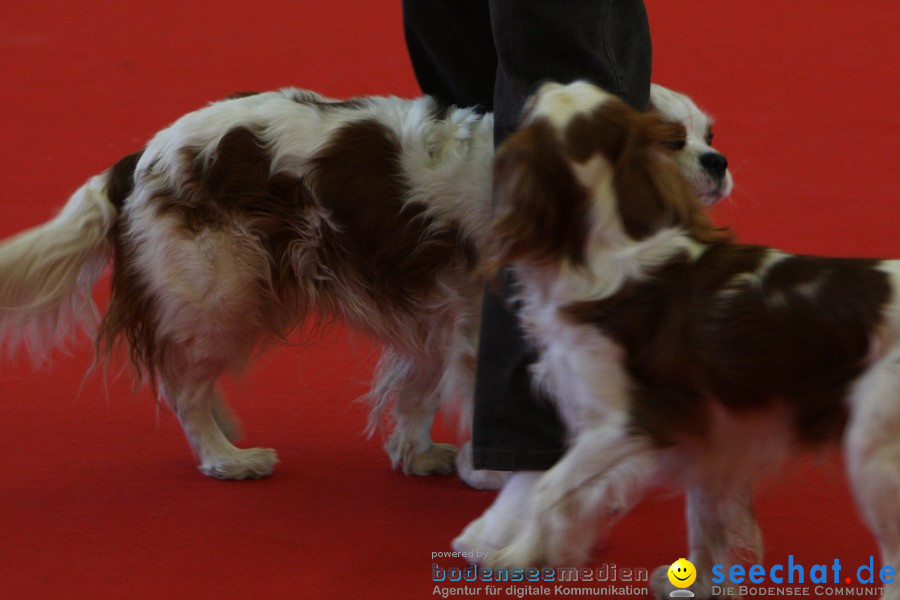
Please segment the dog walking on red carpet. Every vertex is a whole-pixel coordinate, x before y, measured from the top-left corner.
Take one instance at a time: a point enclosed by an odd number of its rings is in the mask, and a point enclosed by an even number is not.
[[[654,115],[638,113],[614,96],[586,83],[542,86],[521,126],[498,150],[494,176],[499,210],[486,260],[496,266],[511,265],[520,283],[518,298],[523,326],[540,353],[533,374],[563,418],[572,436],[562,460],[510,500],[508,494],[453,541],[456,551],[475,551],[489,567],[570,566],[587,562],[598,536],[629,510],[652,484],[668,481],[685,489],[690,555],[698,577],[691,589],[698,598],[712,598],[712,567],[761,561],[762,543],[752,504],[752,484],[792,454],[839,444],[844,450],[847,474],[861,514],[880,545],[883,570],[895,576],[900,567],[900,261],[797,256],[766,247],[737,244],[728,231],[713,227],[694,191],[664,147],[671,127]],[[657,598],[669,598],[667,566],[656,571],[651,582]],[[900,582],[886,584],[882,598],[900,600]]]
[[[176,414],[204,474],[229,480],[270,475],[278,459],[268,448],[239,449],[232,442],[238,428],[216,384],[222,373],[242,369],[266,344],[287,339],[305,322],[323,330],[336,319],[384,343],[371,394],[373,429],[385,420],[394,422],[387,448],[393,464],[412,474],[453,472],[456,447],[432,442],[430,432],[438,408],[461,403],[464,423],[472,392],[483,280],[477,267],[491,233],[492,117],[469,109],[440,106],[430,98],[363,97],[343,102],[291,88],[273,92],[239,95],[188,114],[157,134],[145,147],[83,185],[54,219],[0,244],[0,342],[25,344],[38,360],[80,325],[97,334],[97,349],[102,358],[120,346],[143,377]],[[726,159],[710,147],[710,120],[688,97],[655,85],[650,96],[656,110],[682,125],[671,141],[683,171],[708,203],[715,202],[732,191]],[[112,299],[101,320],[92,298],[92,288],[111,261]],[[462,452],[458,471],[467,482],[478,487],[497,487],[491,473],[472,470]]]

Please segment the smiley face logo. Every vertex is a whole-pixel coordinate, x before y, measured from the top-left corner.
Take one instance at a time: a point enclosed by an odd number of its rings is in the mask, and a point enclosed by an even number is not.
[[[671,565],[667,572],[670,583],[677,588],[686,588],[693,584],[696,578],[697,573],[693,564],[684,558],[680,558]]]

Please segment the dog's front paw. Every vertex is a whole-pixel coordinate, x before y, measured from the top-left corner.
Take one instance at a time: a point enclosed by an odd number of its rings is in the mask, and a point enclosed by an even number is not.
[[[580,489],[571,489],[567,482],[560,479],[554,471],[550,470],[536,485],[532,501],[534,528],[538,531],[533,537],[541,546],[541,563],[548,566],[580,566],[590,559],[599,528],[597,511],[579,493]]]
[[[436,474],[449,474],[454,473],[457,453],[457,449],[453,444],[434,443],[427,450],[410,456],[408,460],[403,462],[403,473],[422,476]]]
[[[591,539],[592,535],[563,530],[555,530],[546,526],[538,519],[519,529],[514,538],[504,547],[489,555],[486,562],[490,566],[500,568],[555,567],[575,567],[585,564],[590,557],[590,545],[585,546],[583,538]]]
[[[454,550],[477,558],[476,562],[492,568],[525,568],[535,566],[562,566],[564,555],[548,543],[549,538],[542,529],[531,519],[522,520],[519,516],[489,510],[481,517],[472,523],[452,543]]]
[[[489,555],[485,561],[488,566],[495,568],[525,568],[537,566],[543,566],[560,565],[554,558],[546,543],[546,537],[542,535],[538,527],[529,524],[519,530],[510,543]]]
[[[205,475],[219,479],[230,480],[257,479],[271,475],[278,460],[275,450],[268,448],[253,448],[240,450],[226,456],[218,456],[204,460],[198,468]]]
[[[469,524],[458,537],[453,540],[451,545],[454,550],[463,554],[473,557],[473,561],[482,564],[493,564],[494,557],[499,550],[508,546],[516,536],[516,532],[520,530],[524,524],[519,518],[496,510],[489,509],[483,515]]]

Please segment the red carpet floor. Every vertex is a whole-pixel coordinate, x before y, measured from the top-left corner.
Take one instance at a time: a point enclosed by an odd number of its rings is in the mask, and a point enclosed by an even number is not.
[[[0,598],[222,598],[408,599],[433,597],[432,565],[462,567],[462,561],[431,558],[491,502],[492,494],[467,490],[454,477],[409,478],[391,471],[378,441],[363,438],[364,410],[350,401],[364,391],[372,364],[373,345],[338,334],[307,348],[285,348],[268,355],[244,380],[230,384],[232,400],[244,420],[247,444],[275,446],[282,460],[274,477],[257,482],[217,482],[199,475],[174,418],[144,391],[133,394],[125,376],[104,387],[97,376],[82,379],[92,357],[86,340],[35,373],[22,355],[0,361]],[[297,85],[337,96],[383,93],[411,96],[418,92],[403,48],[398,0],[258,2],[187,0],[153,2],[33,0],[6,3],[0,34],[0,237],[43,221],[87,178],[143,144],[153,132],[187,111],[235,91]],[[898,85],[896,33],[900,28],[900,8],[894,0],[812,0],[736,2],[647,0],[654,37],[654,80],[688,92],[718,117],[717,145],[729,155],[737,187],[732,200],[715,209],[716,221],[733,226],[746,239],[796,251],[863,256],[900,256],[897,228]],[[839,464],[832,457],[820,465],[797,465],[760,491],[759,511],[769,564],[786,562],[864,564],[877,548],[852,506]],[[593,564],[649,569],[679,558],[686,548],[680,498],[649,498],[621,524]]]

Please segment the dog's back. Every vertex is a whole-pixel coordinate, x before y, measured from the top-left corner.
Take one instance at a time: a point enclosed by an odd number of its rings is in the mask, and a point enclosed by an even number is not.
[[[29,332],[36,349],[45,350],[47,331],[61,338],[73,314],[94,314],[90,292],[100,268],[113,257],[112,298],[100,328],[99,346],[108,352],[121,343],[137,367],[179,416],[205,473],[226,478],[256,477],[270,473],[276,457],[270,449],[238,450],[224,437],[222,429],[232,429],[214,383],[223,372],[243,367],[255,349],[275,339],[286,339],[299,324],[311,320],[323,327],[338,317],[387,345],[375,391],[376,416],[394,399],[414,414],[398,425],[394,459],[413,471],[452,470],[452,453],[444,449],[436,462],[427,457],[417,465],[415,457],[432,448],[419,429],[429,426],[435,407],[469,374],[453,373],[472,360],[474,332],[477,328],[480,281],[473,275],[478,243],[486,230],[490,205],[491,119],[470,110],[443,109],[429,99],[370,98],[341,102],[293,89],[227,99],[185,116],[155,136],[143,151],[129,157],[79,190],[57,219],[0,247],[0,302],[7,333]]]

